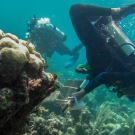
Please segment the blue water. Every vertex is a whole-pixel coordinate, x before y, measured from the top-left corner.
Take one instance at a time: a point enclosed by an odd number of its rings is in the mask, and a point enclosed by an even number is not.
[[[1,29],[6,33],[11,33],[17,35],[20,39],[25,39],[25,34],[28,27],[27,26],[27,22],[35,15],[40,18],[41,17],[46,17],[50,18],[51,23],[55,25],[66,34],[68,38],[65,42],[65,43],[71,50],[76,44],[77,46],[80,42],[72,26],[69,14],[69,10],[72,5],[76,3],[84,3],[107,7],[118,7],[133,3],[134,3],[134,0],[4,0],[6,1],[2,0],[0,2],[0,14],[1,12],[0,21],[0,29]],[[135,33],[135,14],[129,16],[121,22],[120,23],[121,28],[134,44],[135,44],[135,37],[134,39]],[[52,57],[54,61],[59,61],[57,69],[58,69],[59,66],[63,66],[66,61],[72,57],[68,56],[61,56],[57,53],[54,53]],[[80,52],[80,55],[79,59],[74,66],[68,69],[68,71],[74,71],[74,70],[79,63],[86,63],[85,51],[84,47]],[[54,70],[54,73],[55,72],[59,71],[54,69],[53,67],[51,71]],[[84,75],[82,78],[85,77]],[[50,68],[51,70],[51,65]]]
[[[68,47],[72,49],[75,45],[79,44],[80,42],[74,30],[70,20],[69,13],[70,6],[76,3],[84,3],[107,7],[118,7],[134,3],[135,1],[135,0],[0,0],[0,14],[1,12],[0,19],[0,29],[2,29],[4,33],[11,33],[19,37],[20,38],[25,40],[25,34],[28,27],[27,26],[27,22],[35,15],[40,18],[41,17],[47,17],[51,19],[51,23],[55,25],[67,35],[68,37],[65,43]],[[119,23],[120,27],[133,43],[134,45],[135,43],[135,14],[129,16],[125,19]],[[58,62],[57,68],[58,67],[63,65],[66,60],[70,59],[70,56],[61,56],[57,53],[53,53],[53,60],[59,61]],[[64,70],[70,71],[74,71],[75,67],[80,63],[84,63],[86,62],[85,51],[83,47],[80,52],[80,56],[78,61],[77,62],[72,68],[66,69]],[[114,96],[115,100],[119,100],[113,92],[112,94],[112,98]],[[101,99],[101,97],[97,97],[97,99]],[[83,79],[86,76],[82,76]],[[58,69],[54,71],[58,71]],[[68,79],[70,79],[70,75]]]
[[[25,34],[27,27],[27,22],[35,15],[38,17],[48,17],[50,18],[52,23],[54,24],[63,31],[65,32],[68,37],[67,41],[65,42],[71,49],[75,45],[79,43],[79,40],[76,35],[72,26],[69,15],[69,10],[70,6],[76,3],[83,3],[99,5],[99,6],[114,7],[122,6],[128,4],[134,3],[134,0],[4,0],[6,1],[2,0],[0,2],[0,14],[1,12],[0,21],[0,29],[2,29],[5,33],[9,32],[14,34],[18,36],[20,38],[25,39]],[[135,43],[133,36],[134,33],[131,32],[135,29],[135,24],[133,24],[129,31],[129,28],[128,30],[129,25],[126,23],[126,27],[125,25],[124,30],[126,32],[130,31],[128,34],[131,40]],[[124,23],[130,20],[131,19],[130,23],[135,23],[134,15],[131,15],[131,16],[126,19],[125,19]]]
[[[107,7],[118,7],[133,3],[134,3],[134,0],[7,0],[3,1],[1,0],[0,3],[0,14],[1,12],[0,21],[0,29],[1,29],[6,33],[11,33],[17,35],[20,39],[25,39],[25,34],[28,27],[27,26],[27,22],[35,15],[40,18],[41,17],[47,17],[51,19],[51,23],[55,25],[66,34],[68,38],[65,42],[65,43],[68,47],[72,49],[75,45],[79,44],[80,42],[73,28],[69,15],[69,10],[71,6],[72,5],[76,3],[94,4],[95,5]],[[134,39],[135,33],[135,14],[129,16],[125,19],[121,21],[119,25],[120,25],[125,34],[129,37],[131,41],[135,44],[135,37]],[[61,56],[57,53],[53,53],[53,60],[57,61],[58,60],[60,64],[60,66],[64,64],[69,58],[70,60],[70,56]],[[80,50],[80,55],[79,59],[75,65],[71,68],[68,70],[74,71],[75,67],[80,63],[85,63],[86,61],[85,52],[84,48]]]
[[[95,5],[107,7],[118,7],[133,3],[134,3],[134,0],[4,0],[6,1],[2,0],[0,2],[0,14],[1,12],[0,21],[0,29],[1,29],[6,33],[11,33],[17,35],[20,39],[25,39],[25,34],[28,27],[27,26],[27,22],[35,15],[40,18],[41,17],[47,17],[51,19],[52,24],[56,25],[59,29],[63,31],[67,36],[68,37],[65,43],[68,47],[72,49],[75,45],[79,44],[80,42],[74,30],[70,20],[69,13],[70,6],[76,3],[94,4]],[[121,28],[134,44],[135,44],[135,37],[134,39],[135,33],[135,14],[129,16],[121,22],[120,23]],[[59,61],[60,65],[64,65],[65,62],[69,59],[70,59],[70,56],[61,56],[57,53],[53,53],[53,60]],[[85,63],[86,61],[85,52],[84,48],[80,50],[80,55],[79,59],[75,65],[71,68],[68,70],[74,71],[75,67],[80,63]]]

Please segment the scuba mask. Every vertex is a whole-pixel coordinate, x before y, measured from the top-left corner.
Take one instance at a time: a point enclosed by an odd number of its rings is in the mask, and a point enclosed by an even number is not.
[[[35,17],[37,16],[34,15],[34,18],[31,19],[27,24],[27,26],[30,28],[26,31],[30,32],[34,27],[39,19]]]
[[[35,17],[31,19],[27,24],[27,25],[29,28],[27,30],[25,38],[26,36],[26,38],[30,38],[31,37],[31,33],[37,23],[37,21],[40,19],[36,18],[35,14],[34,16]]]

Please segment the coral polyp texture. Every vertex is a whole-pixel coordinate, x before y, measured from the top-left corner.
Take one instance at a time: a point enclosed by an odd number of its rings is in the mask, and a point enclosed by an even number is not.
[[[41,57],[40,53],[36,52],[34,45],[29,41],[25,41],[20,39],[16,36],[10,33],[4,33],[1,29],[0,31],[0,134],[3,135],[14,135],[20,132],[26,120],[29,115],[38,104],[52,93],[57,87],[57,75],[45,72],[44,70],[46,66],[44,59]]]

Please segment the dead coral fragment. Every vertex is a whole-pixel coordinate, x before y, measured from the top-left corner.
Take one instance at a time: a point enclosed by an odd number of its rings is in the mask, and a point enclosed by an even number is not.
[[[43,81],[40,79],[33,79],[29,78],[28,83],[28,85],[24,87],[26,87],[26,90],[34,90],[36,88],[41,86],[41,84],[39,84]]]

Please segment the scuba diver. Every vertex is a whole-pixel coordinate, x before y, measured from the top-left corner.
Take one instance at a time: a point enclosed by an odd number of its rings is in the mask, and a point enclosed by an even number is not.
[[[64,33],[51,23],[49,18],[37,18],[34,16],[28,23],[28,27],[29,27],[26,34],[26,38],[32,42],[36,42],[36,48],[40,53],[44,55],[47,61],[46,56],[51,58],[53,53],[56,51],[57,52],[61,55],[69,55],[73,57],[69,60],[69,61],[65,63],[64,67],[67,68],[71,67],[77,60],[79,56],[78,50],[79,51],[83,46],[84,45],[80,44],[77,46],[76,46],[71,50],[62,42],[66,41],[67,37]]]
[[[117,8],[107,8],[91,5],[80,4],[76,4],[71,6],[70,11],[70,15],[73,26],[77,35],[84,46],[85,46],[86,52],[87,63],[90,67],[87,71],[83,65],[75,70],[79,73],[89,74],[88,78],[89,82],[84,89],[80,91],[75,93],[77,99],[79,100],[95,88],[104,83],[107,87],[114,86],[114,88],[112,91],[117,93],[118,97],[125,95],[130,99],[128,100],[134,101],[135,99],[135,62],[135,48],[131,41],[127,38],[117,25],[117,21],[118,22],[123,19],[127,16],[135,12],[135,4],[127,5],[123,7]],[[69,97],[69,100],[73,100],[74,103],[75,98]]]

